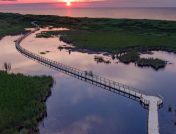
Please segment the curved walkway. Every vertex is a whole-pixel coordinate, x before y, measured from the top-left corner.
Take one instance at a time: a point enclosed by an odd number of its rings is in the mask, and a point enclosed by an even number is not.
[[[27,33],[18,39],[17,40],[15,44],[18,51],[25,56],[34,60],[44,65],[54,69],[58,71],[60,71],[66,74],[74,77],[81,80],[85,81],[89,83],[108,90],[137,101],[141,103],[140,104],[149,110],[148,123],[148,134],[159,134],[159,130],[158,113],[158,109],[162,106],[163,102],[161,98],[157,96],[149,95],[148,95],[142,91],[114,81],[110,80],[100,76],[96,75],[89,71],[82,71],[78,69],[71,67],[55,61],[48,59],[36,54],[29,51],[23,48],[20,44],[25,38],[39,30],[40,30],[40,27],[36,24],[34,22],[32,23],[36,28],[32,31]]]

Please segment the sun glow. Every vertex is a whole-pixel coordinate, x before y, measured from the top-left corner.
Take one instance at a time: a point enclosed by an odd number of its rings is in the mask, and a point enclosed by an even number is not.
[[[80,5],[82,5],[82,3],[86,3],[87,2],[90,3],[91,2],[107,1],[107,0],[54,0],[59,2],[62,2],[65,3],[65,6],[70,7],[70,6],[79,6],[79,3],[80,3]],[[0,0],[0,1],[2,1]],[[74,4],[73,3],[74,3]],[[73,5],[72,5],[73,4]]]
[[[71,6],[71,0],[65,0],[67,6]]]

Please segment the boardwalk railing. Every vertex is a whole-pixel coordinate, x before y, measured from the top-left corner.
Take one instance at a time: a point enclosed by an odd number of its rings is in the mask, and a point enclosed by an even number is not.
[[[145,98],[146,95],[149,95],[143,92],[145,91],[139,90],[137,89],[108,79],[94,74],[92,72],[86,71],[82,71],[76,68],[71,67],[63,64],[62,63],[51,60],[36,54],[29,51],[20,46],[21,41],[31,34],[39,30],[40,29],[38,25],[35,24],[36,28],[32,31],[28,33],[27,33],[18,39],[15,44],[18,51],[29,58],[30,58],[37,61],[42,64],[54,69],[60,71],[64,73],[72,76],[76,78],[80,79],[97,86],[119,94],[130,98],[131,99],[138,101],[146,108],[148,108],[150,101],[146,99]],[[159,108],[162,104],[162,102],[158,102],[158,103]]]

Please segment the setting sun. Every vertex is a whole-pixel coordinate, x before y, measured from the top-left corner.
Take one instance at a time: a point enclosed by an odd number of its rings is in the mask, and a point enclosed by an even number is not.
[[[67,6],[71,6],[71,1],[69,0],[65,0]]]

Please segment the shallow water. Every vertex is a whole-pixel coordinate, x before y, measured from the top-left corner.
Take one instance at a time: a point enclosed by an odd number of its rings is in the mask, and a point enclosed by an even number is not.
[[[53,76],[56,82],[52,90],[52,94],[46,102],[48,115],[39,126],[41,134],[89,134],[95,134],[99,133],[104,134],[118,134],[116,133],[125,134],[142,134],[147,133],[147,110],[144,109],[137,103],[121,96],[88,84],[51,69],[41,65],[24,57],[15,50],[14,40],[18,37],[7,36],[0,41],[1,50],[0,57],[0,66],[6,61],[12,63],[12,72],[19,72],[34,75],[40,75],[44,74]],[[44,51],[51,51],[43,56],[61,62],[65,64],[85,70],[91,70],[97,74],[137,88],[154,92],[157,92],[164,97],[164,107],[159,112],[160,126],[161,134],[176,134],[176,126],[174,126],[174,121],[176,121],[176,116],[172,113],[168,113],[168,107],[171,106],[176,110],[175,96],[176,92],[175,89],[176,85],[175,81],[176,77],[176,55],[165,52],[154,52],[153,57],[157,57],[168,60],[172,64],[168,64],[165,69],[157,71],[150,68],[141,68],[137,67],[133,64],[127,65],[114,61],[110,64],[97,64],[94,60],[95,54],[91,54],[76,52],[71,52],[71,54],[66,50],[59,51],[58,46],[66,44],[58,40],[58,38],[51,38],[47,39],[41,38],[35,38],[35,35],[32,35],[23,41],[22,45],[27,49],[38,54]],[[112,58],[104,56],[107,60]],[[146,57],[150,55],[142,55]]]

